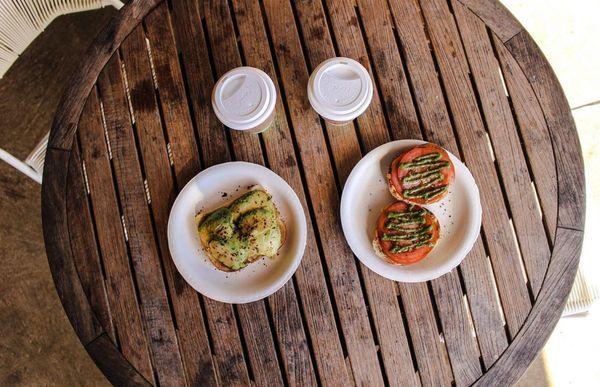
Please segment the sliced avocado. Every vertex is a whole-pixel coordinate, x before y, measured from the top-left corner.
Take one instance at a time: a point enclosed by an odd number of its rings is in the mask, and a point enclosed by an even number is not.
[[[248,238],[248,243],[249,257],[264,256],[275,256],[282,243],[282,234],[277,219],[276,213],[273,208],[266,207],[262,207],[247,212],[241,216],[238,225],[241,233]]]
[[[209,254],[224,265],[234,270],[238,270],[246,266],[246,261],[248,257],[248,244],[247,239],[241,236],[237,233],[234,233],[232,237],[225,241],[219,239],[215,239],[210,242],[208,246]]]
[[[272,209],[265,207],[259,207],[242,214],[238,222],[238,226],[242,234],[250,236],[263,232],[273,224],[276,223],[276,216]]]
[[[243,214],[254,209],[264,207],[273,207],[271,200],[271,196],[263,190],[253,190],[246,193],[239,198],[234,201],[229,207],[231,210],[234,222]]]
[[[251,190],[237,199],[228,207],[219,208],[202,219],[199,219],[198,233],[201,240],[211,258],[218,261],[233,270],[239,270],[260,256],[266,256],[271,257],[275,255],[283,243],[283,237],[279,221],[279,214],[269,194],[263,190]]]
[[[202,222],[198,228],[200,238],[203,244],[206,245],[213,239],[217,239],[225,241],[233,236],[234,232],[234,225],[232,221],[232,214],[229,208],[225,207],[216,210],[207,216]]]

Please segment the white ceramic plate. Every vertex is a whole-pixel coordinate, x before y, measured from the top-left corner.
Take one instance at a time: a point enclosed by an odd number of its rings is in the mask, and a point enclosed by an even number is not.
[[[180,192],[173,205],[168,224],[168,242],[173,261],[183,278],[197,291],[214,300],[230,303],[246,303],[256,301],[271,295],[279,289],[291,278],[301,261],[306,243],[307,228],[304,211],[296,194],[284,180],[272,171],[262,166],[244,162],[231,162],[214,166],[199,173]],[[202,211],[208,212],[227,204],[247,191],[253,185],[261,185],[271,194],[285,224],[287,233],[286,240],[276,257],[260,259],[237,272],[224,272],[218,269],[212,264],[202,248],[197,234],[194,215]]]
[[[424,206],[435,214],[440,224],[440,239],[429,255],[421,261],[411,265],[401,266],[388,263],[375,254],[372,245],[376,221],[382,209],[395,201],[388,189],[386,176],[390,163],[403,152],[425,142],[417,140],[400,140],[385,144],[371,151],[357,163],[347,180],[343,191],[340,211],[343,230],[348,243],[355,254],[367,267],[380,275],[393,280],[404,282],[418,282],[431,280],[449,272],[458,265],[470,250],[478,236],[481,224],[481,207],[478,189],[471,174],[464,164],[455,156],[448,152],[455,168],[455,180],[450,187],[448,195],[439,202]]]

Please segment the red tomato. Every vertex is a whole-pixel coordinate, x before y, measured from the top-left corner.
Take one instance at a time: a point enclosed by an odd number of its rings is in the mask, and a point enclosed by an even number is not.
[[[441,200],[447,194],[448,189],[430,198],[412,197],[408,198],[403,194],[407,188],[406,184],[402,183],[404,177],[412,173],[426,171],[427,167],[424,167],[417,171],[398,168],[403,163],[407,163],[411,162],[416,158],[426,155],[436,153],[440,153],[441,157],[438,161],[448,161],[450,166],[442,168],[439,172],[442,174],[442,179],[434,184],[433,188],[448,186],[453,182],[455,173],[453,164],[445,150],[435,144],[427,143],[428,144],[419,145],[404,153],[393,161],[391,165],[388,183],[392,192],[397,199],[417,204],[429,204]]]
[[[389,260],[396,264],[407,265],[415,263],[426,257],[436,244],[439,238],[439,224],[435,216],[429,211],[421,207],[415,205],[412,211],[424,209],[425,211],[425,221],[424,226],[432,225],[432,236],[430,241],[431,246],[427,245],[419,247],[407,252],[399,253],[394,253],[390,250],[398,242],[388,241],[381,238],[384,234],[397,234],[401,232],[386,228],[387,216],[389,212],[409,212],[410,205],[404,202],[396,202],[383,209],[378,219],[376,231],[376,236],[383,252]]]

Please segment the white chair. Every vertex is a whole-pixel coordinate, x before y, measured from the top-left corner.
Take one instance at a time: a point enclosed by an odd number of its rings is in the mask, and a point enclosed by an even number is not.
[[[0,80],[10,67],[32,42],[56,17],[67,14],[101,8],[107,6],[112,6],[119,9],[124,5],[120,0],[0,0]],[[30,154],[25,161],[21,161],[3,149],[0,149],[0,158],[35,181],[41,184],[44,160],[48,141],[47,133]]]
[[[580,267],[577,271],[574,284],[562,314],[563,317],[574,315],[588,311],[592,305],[596,303],[600,297],[600,293],[597,287],[593,282],[589,282],[584,275],[585,270]]]

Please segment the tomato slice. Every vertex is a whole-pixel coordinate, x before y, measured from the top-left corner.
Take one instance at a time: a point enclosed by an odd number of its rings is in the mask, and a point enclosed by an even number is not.
[[[453,182],[455,173],[454,167],[447,152],[442,148],[434,144],[429,143],[417,146],[404,153],[393,161],[390,168],[389,181],[390,186],[394,188],[397,198],[415,204],[426,204],[433,203],[440,200],[447,194],[449,185]],[[432,191],[436,189],[440,192],[430,197],[417,197],[409,195],[410,189],[414,190],[419,188],[419,182],[418,180],[410,186],[403,180],[406,177],[417,174],[425,175],[431,171],[430,178],[435,173],[440,173],[442,178],[429,184],[428,189]],[[408,163],[413,163],[416,158],[435,154],[442,155],[430,165],[408,169],[399,168]],[[446,161],[450,165],[443,167],[438,165]],[[439,170],[433,170],[434,166],[438,166]]]
[[[407,265],[415,263],[425,258],[433,248],[439,239],[439,224],[435,216],[428,210],[416,205],[412,205],[404,202],[396,202],[383,209],[378,219],[376,231],[376,236],[383,252],[394,264]],[[431,237],[428,244],[423,246],[417,247],[409,251],[403,252],[393,252],[394,246],[398,246],[398,242],[386,240],[382,238],[384,234],[398,235],[402,235],[402,231],[387,228],[388,216],[389,212],[400,213],[405,213],[413,211],[419,211],[424,210],[424,223],[420,226],[424,227],[431,226]]]

